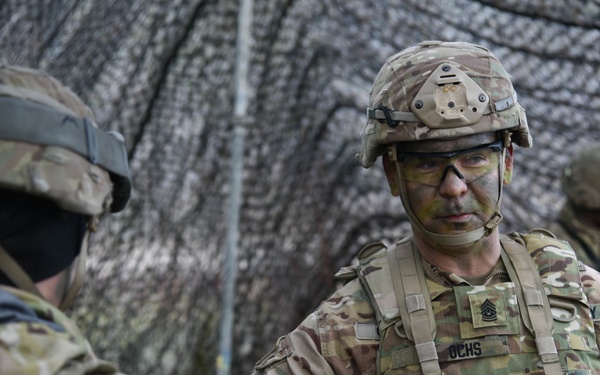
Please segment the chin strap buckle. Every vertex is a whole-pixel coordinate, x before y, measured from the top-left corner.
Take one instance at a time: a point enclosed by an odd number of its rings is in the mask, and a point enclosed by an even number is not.
[[[496,211],[484,226],[485,230],[485,236],[487,236],[491,234],[493,230],[497,227],[503,218],[502,214],[498,211]]]
[[[507,148],[511,145],[512,139],[512,134],[510,131],[506,130],[503,133],[503,145],[506,149]]]
[[[388,146],[388,156],[390,161],[394,162],[398,161],[397,153],[397,149],[396,144],[393,144]]]

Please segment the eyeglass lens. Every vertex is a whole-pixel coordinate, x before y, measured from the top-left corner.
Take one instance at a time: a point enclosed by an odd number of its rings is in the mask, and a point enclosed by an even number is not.
[[[500,149],[494,143],[485,147],[480,146],[470,149],[452,152],[452,156],[448,156],[448,153],[432,154],[412,154],[400,158],[400,169],[404,179],[409,180],[436,187],[440,186],[449,171],[448,166],[452,165],[458,171],[457,176],[465,181],[465,183],[469,183],[491,172],[498,167]]]

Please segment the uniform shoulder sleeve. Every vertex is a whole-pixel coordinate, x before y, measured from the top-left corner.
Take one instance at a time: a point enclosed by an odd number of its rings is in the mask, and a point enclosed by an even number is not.
[[[256,364],[253,375],[264,374],[271,375],[290,374],[334,374],[338,375],[367,374],[375,373],[378,340],[373,334],[369,335],[369,325],[375,333],[376,329],[373,311],[366,300],[366,295],[363,290],[358,279],[351,281],[326,300],[322,302],[318,309],[301,323],[299,327],[287,335],[280,338],[274,348]],[[362,335],[362,339],[357,338],[357,328]]]
[[[304,374],[329,374],[335,374],[325,359],[320,352],[320,345],[316,312],[306,318],[299,327],[287,335],[280,338],[274,348],[257,363],[252,374],[257,375],[267,374],[268,375],[278,375],[291,374],[297,375]]]
[[[336,374],[368,374],[375,373],[376,367],[377,352],[379,345],[379,334],[376,316],[370,300],[359,279],[353,279],[329,299],[324,301],[316,313],[319,330],[319,337],[321,344],[321,352],[331,365]]]

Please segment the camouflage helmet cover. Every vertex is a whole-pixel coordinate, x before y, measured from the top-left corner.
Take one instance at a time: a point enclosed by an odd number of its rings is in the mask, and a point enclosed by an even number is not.
[[[600,168],[597,167],[600,163],[600,143],[594,143],[586,147],[572,159],[568,166],[564,169],[561,178],[561,182],[562,188],[569,200],[576,206],[591,210],[596,210],[600,209]]]
[[[0,65],[0,188],[18,190],[53,200],[63,209],[85,215],[98,216],[108,211],[119,211],[126,203],[130,195],[129,172],[126,160],[121,163],[121,177],[112,173],[100,163],[96,162],[80,152],[64,145],[85,142],[75,142],[64,135],[55,135],[50,133],[60,133],[55,126],[52,131],[48,125],[57,125],[60,129],[69,130],[76,128],[89,138],[86,148],[99,148],[108,143],[117,144],[112,151],[122,148],[122,138],[115,142],[118,136],[114,137],[97,129],[92,112],[76,94],[52,77],[40,71],[23,67]],[[49,137],[64,144],[57,144],[51,141],[37,141]],[[115,159],[122,159],[124,155],[116,153]],[[89,144],[92,139],[93,147]]]
[[[433,139],[445,139],[505,129],[510,130],[512,141],[523,147],[530,147],[532,143],[527,124],[525,113],[518,103],[509,75],[496,57],[486,48],[469,43],[429,41],[404,50],[388,58],[378,74],[371,89],[366,124],[361,134],[362,150],[358,158],[365,168],[371,167],[379,155],[384,154],[386,145],[399,142]]]

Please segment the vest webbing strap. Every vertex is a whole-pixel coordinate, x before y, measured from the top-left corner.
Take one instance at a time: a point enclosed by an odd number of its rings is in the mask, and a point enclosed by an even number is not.
[[[408,338],[414,342],[418,358],[424,374],[442,374],[439,363],[436,349],[433,339],[436,334],[437,327],[433,316],[433,312],[419,252],[412,244],[410,237],[394,245],[387,247],[387,254],[396,298],[399,303],[399,312]]]
[[[515,286],[517,298],[524,324],[532,333],[535,338],[536,346],[542,362],[545,374],[559,375],[563,374],[560,364],[557,349],[553,337],[554,325],[549,302],[536,265],[525,247],[510,239],[503,237],[501,256],[508,273]]]
[[[41,294],[30,277],[23,269],[10,255],[0,244],[0,271],[14,283],[18,288],[43,298]]]

